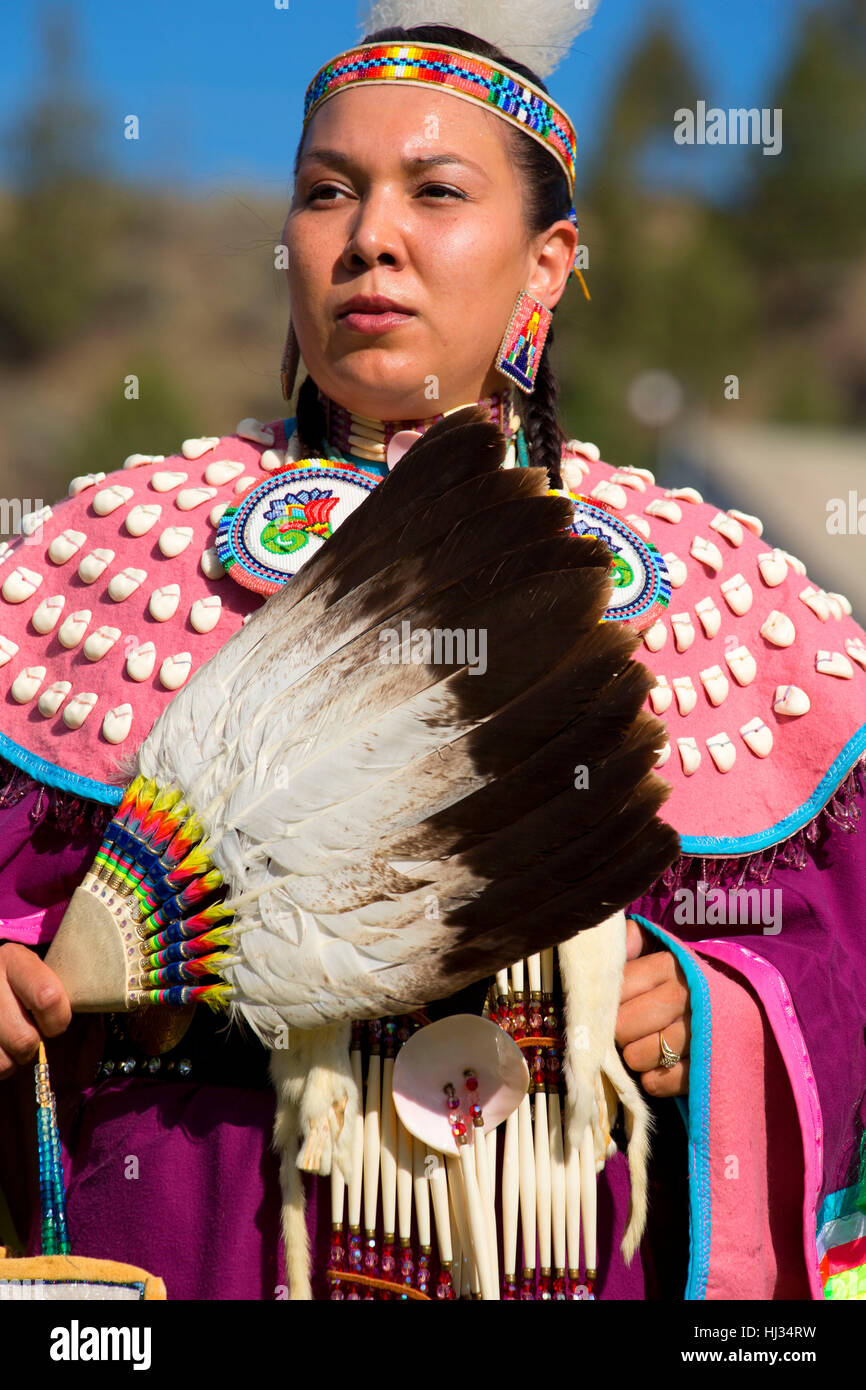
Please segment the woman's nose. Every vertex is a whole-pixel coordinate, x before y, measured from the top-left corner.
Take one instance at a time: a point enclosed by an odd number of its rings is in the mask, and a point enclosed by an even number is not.
[[[357,269],[360,262],[369,267],[380,263],[399,267],[406,259],[404,240],[393,199],[383,192],[366,194],[360,201],[352,222],[342,259],[348,269]]]

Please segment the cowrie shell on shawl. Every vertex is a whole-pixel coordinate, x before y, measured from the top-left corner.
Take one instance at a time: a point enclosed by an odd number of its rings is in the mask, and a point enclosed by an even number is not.
[[[686,582],[687,576],[687,568],[684,562],[674,553],[671,552],[662,556],[667,567],[672,588],[679,588]]]
[[[101,577],[107,567],[116,558],[113,550],[100,548],[88,553],[79,563],[77,571],[79,577],[85,584],[92,584]]]
[[[677,738],[677,743],[685,776],[692,776],[700,765],[701,757],[695,738],[691,737]]]
[[[62,624],[58,632],[58,639],[63,646],[70,650],[74,648],[80,643],[86,632],[93,613],[89,610],[78,610],[68,616]]]
[[[7,576],[2,586],[2,596],[9,603],[21,603],[32,597],[42,582],[42,575],[24,566],[18,566]]]
[[[794,685],[779,685],[776,689],[773,708],[776,713],[792,717],[800,717],[809,711],[811,707],[811,702],[807,692]]]
[[[19,651],[19,645],[7,637],[0,635],[0,667],[4,666]]]
[[[745,645],[741,645],[736,648],[725,653],[725,660],[735,679],[741,686],[745,686],[754,681],[757,673],[757,663]]]
[[[808,586],[799,593],[800,600],[823,622],[828,621],[831,615],[831,609],[823,590],[817,590],[812,586]]]
[[[648,515],[661,518],[672,524],[676,524],[682,522],[682,509],[674,500],[667,498],[655,498],[644,508]]]
[[[674,633],[675,641],[678,652],[684,652],[691,647],[695,639],[695,630],[692,624],[691,615],[687,612],[670,615],[670,620]]]
[[[723,536],[735,547],[742,546],[744,539],[743,527],[740,522],[726,512],[719,512],[709,523],[710,527]]]
[[[796,573],[802,576],[806,576],[806,567],[803,562],[789,552],[782,550],[781,553],[790,567],[794,569]]]
[[[750,749],[756,756],[763,758],[769,755],[773,747],[773,736],[771,731],[759,717],[756,717],[740,728],[739,732]]]
[[[654,767],[657,769],[662,767],[669,759],[671,752],[671,746],[669,741],[659,751]]]
[[[263,423],[254,417],[246,417],[237,424],[235,431],[236,435],[252,442],[270,445],[274,444],[274,432]]]
[[[723,560],[720,552],[715,544],[703,537],[697,536],[692,539],[690,554],[717,573],[723,568]]]
[[[720,666],[714,665],[699,672],[701,682],[712,705],[717,706],[721,704],[729,693],[729,683]]]
[[[599,461],[601,456],[600,450],[597,445],[591,442],[583,442],[576,439],[570,439],[565,446],[566,451],[587,455],[585,456],[594,462]]]
[[[186,511],[191,510],[204,503],[213,499],[216,495],[217,489],[213,487],[200,486],[184,489],[178,493],[175,499],[175,505],[181,510]]]
[[[147,577],[146,570],[128,567],[112,577],[108,586],[108,593],[114,602],[122,602],[138,589]]]
[[[219,437],[199,437],[185,440],[182,444],[181,451],[184,457],[192,461],[197,459],[215,448],[220,442]]]
[[[721,625],[721,614],[712,597],[708,596],[695,603],[695,609],[707,638],[711,639],[717,635]]]
[[[250,475],[246,475],[238,479],[234,486],[234,493],[239,495],[245,492],[252,485],[257,482],[256,478]]]
[[[660,620],[656,620],[646,631],[643,635],[643,639],[645,644],[650,651],[654,652],[659,650],[664,646],[667,639],[667,631],[664,623]]]
[[[122,632],[119,628],[103,625],[87,637],[84,643],[83,650],[85,657],[91,661],[101,660],[120,638]]]
[[[280,451],[272,449],[267,449],[262,454],[259,461],[261,468],[265,471],[273,471],[283,467],[287,460],[287,451]]]
[[[130,732],[133,713],[131,704],[126,703],[109,710],[105,715],[102,726],[102,732],[107,741],[113,744],[118,744],[124,741]]]
[[[170,620],[176,612],[180,601],[180,586],[174,582],[155,589],[151,595],[148,606],[150,614],[156,621],[164,622]]]
[[[619,510],[624,509],[628,504],[628,496],[623,487],[604,479],[592,489],[590,496]]]
[[[840,652],[818,651],[816,655],[816,670],[821,673],[845,679],[851,679],[853,675],[853,667],[846,657]]]
[[[845,615],[851,616],[853,610],[850,602],[846,596],[837,592],[828,592],[826,597],[830,600],[836,600],[840,606]]]
[[[48,555],[53,564],[60,565],[65,563],[80,550],[86,539],[85,533],[68,528],[52,539],[48,549]]]
[[[145,535],[160,519],[163,507],[159,504],[138,504],[131,509],[125,519],[125,526],[129,535],[136,537]]]
[[[649,524],[644,517],[631,513],[626,515],[626,519],[632,526],[636,530],[642,535],[645,540],[650,540],[651,530]]]
[[[159,677],[161,683],[167,690],[175,690],[184,684],[192,669],[192,660],[190,652],[182,652],[169,657],[164,660],[160,668]]]
[[[702,496],[695,488],[688,487],[676,488],[665,490],[665,497],[682,500],[696,505],[701,504],[704,500]]]
[[[154,463],[163,462],[165,456],[161,455],[149,455],[141,453],[133,453],[125,459],[121,468],[129,469],[141,466],[148,463]]]
[[[225,576],[225,570],[220,561],[215,547],[209,547],[203,551],[200,563],[201,570],[207,578],[213,580],[221,578]]]
[[[73,478],[68,485],[68,496],[73,497],[78,495],[85,490],[104,480],[107,475],[103,472],[95,472],[90,474],[80,475]]]
[[[218,595],[210,595],[194,602],[190,611],[190,623],[198,633],[208,633],[216,626],[221,616],[222,600]]]
[[[131,650],[127,656],[126,667],[127,673],[132,679],[140,682],[146,680],[151,676],[155,664],[156,650],[153,641],[148,641]]]
[[[630,472],[624,469],[619,470],[612,474],[609,481],[614,484],[626,487],[642,492],[646,491],[646,484],[643,479],[635,472]]]
[[[204,476],[207,484],[215,486],[220,486],[237,478],[244,472],[245,465],[241,462],[228,460],[215,460],[207,465]]]
[[[848,638],[845,642],[845,646],[849,656],[856,660],[866,671],[866,645],[861,638]]]
[[[39,697],[37,705],[40,714],[46,718],[54,716],[73,686],[69,680],[60,680],[52,683]]]
[[[133,495],[133,488],[115,484],[96,492],[91,504],[97,515],[106,516],[111,514],[131,499]]]
[[[150,486],[156,491],[162,493],[174,490],[188,480],[188,475],[185,471],[173,470],[162,470],[153,474],[150,481]]]
[[[742,575],[738,573],[721,583],[720,587],[728,606],[735,615],[743,616],[751,609],[753,601],[753,592],[751,587]]]
[[[45,678],[46,672],[46,666],[27,666],[17,675],[11,686],[10,694],[17,703],[24,704],[31,700],[38,690]]]
[[[62,718],[69,728],[74,729],[80,728],[97,703],[98,695],[92,691],[76,694],[63,709]]]
[[[760,554],[758,558],[758,565],[762,580],[769,587],[776,587],[782,584],[787,576],[788,566],[783,552],[775,548],[773,551]]]
[[[687,716],[694,708],[697,701],[697,695],[692,680],[688,675],[672,679],[674,690],[680,715]]]
[[[193,527],[179,526],[169,526],[160,533],[157,544],[162,554],[167,558],[173,558],[182,553],[193,540],[194,532]]]
[[[718,770],[723,773],[729,771],[733,766],[736,759],[736,750],[729,736],[724,731],[705,740],[707,748]]]
[[[673,694],[666,677],[662,675],[656,675],[657,685],[650,691],[649,696],[654,712],[658,715],[663,714],[671,705]]]
[[[20,521],[20,530],[22,535],[29,536],[35,533],[53,514],[52,507],[45,505],[39,509],[23,514]]]
[[[791,646],[796,638],[796,631],[794,623],[788,615],[773,609],[760,629],[760,635],[777,647],[784,648]]]
[[[741,523],[744,527],[752,532],[756,537],[760,538],[763,533],[763,523],[758,517],[730,507],[728,514]]]

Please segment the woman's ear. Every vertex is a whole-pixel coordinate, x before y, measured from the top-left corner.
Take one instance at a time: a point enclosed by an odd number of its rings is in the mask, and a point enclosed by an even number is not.
[[[577,251],[578,233],[573,223],[567,219],[563,219],[553,225],[536,240],[534,265],[526,290],[551,310],[556,307],[566,288]]]

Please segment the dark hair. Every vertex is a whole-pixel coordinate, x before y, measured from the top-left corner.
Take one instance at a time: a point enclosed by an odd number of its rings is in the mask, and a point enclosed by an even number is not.
[[[565,174],[558,162],[537,140],[509,124],[506,129],[512,159],[525,191],[524,214],[530,236],[535,236],[553,223],[568,216],[572,203]],[[550,355],[554,335],[552,326],[539,364],[533,392],[527,397],[523,409],[524,429],[533,465],[546,468],[553,487],[562,487],[561,466],[561,446],[565,436],[559,425],[557,408],[558,384],[551,366]],[[546,86],[530,68],[510,58],[495,46],[461,29],[447,25],[426,24],[405,28],[395,26],[381,29],[364,37],[363,42],[412,42],[440,44],[465,50],[512,69],[546,92]],[[297,425],[301,441],[307,448],[318,448],[325,429],[325,419],[315,382],[308,375],[297,394]]]

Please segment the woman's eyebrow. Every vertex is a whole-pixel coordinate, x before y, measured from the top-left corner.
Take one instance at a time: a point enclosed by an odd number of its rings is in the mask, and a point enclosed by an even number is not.
[[[401,161],[403,168],[409,171],[445,165],[461,165],[473,169],[486,178],[489,177],[483,167],[467,157],[455,152],[442,151],[432,155],[406,157]],[[335,148],[313,147],[304,151],[301,162],[308,160],[317,160],[323,163],[349,170],[358,167],[357,162],[345,152]]]

